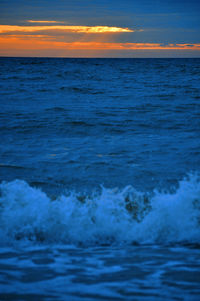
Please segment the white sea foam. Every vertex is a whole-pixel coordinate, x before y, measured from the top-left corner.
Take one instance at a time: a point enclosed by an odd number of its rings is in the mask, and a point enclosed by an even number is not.
[[[52,201],[42,190],[29,186],[25,181],[17,180],[8,183],[4,182],[0,185],[1,194],[0,201],[0,230],[1,242],[23,240],[47,243],[56,242],[80,244],[97,244],[114,243],[118,244],[141,243],[176,243],[180,242],[195,243],[199,243],[200,235],[200,181],[198,175],[190,175],[188,178],[181,181],[177,190],[173,193],[167,193],[155,191],[151,197],[146,194],[136,191],[132,186],[128,186],[123,189],[107,189],[102,187],[101,193],[95,193],[91,196],[82,196],[78,193],[73,192],[69,192]]]

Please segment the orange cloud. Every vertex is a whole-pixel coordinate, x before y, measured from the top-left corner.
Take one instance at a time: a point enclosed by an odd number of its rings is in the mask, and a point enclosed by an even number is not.
[[[0,25],[0,33],[6,34],[14,32],[27,33],[25,32],[31,33],[38,32],[36,31],[55,30],[62,30],[66,32],[83,33],[120,33],[129,32],[133,32],[135,31],[128,28],[113,27],[105,26],[77,26],[59,25],[55,25],[45,26],[47,25],[41,26],[26,26],[6,25]]]
[[[42,20],[27,20],[28,23],[65,23],[62,21],[56,21]]]
[[[63,48],[72,49],[79,49],[79,50],[83,49],[108,50],[135,50],[139,49],[143,50],[147,50],[151,49],[156,50],[170,50],[168,49],[175,50],[179,49],[188,50],[200,50],[200,44],[173,44],[163,45],[159,43],[109,43],[89,42],[75,42],[71,43],[61,42],[55,42],[55,46],[56,45]]]

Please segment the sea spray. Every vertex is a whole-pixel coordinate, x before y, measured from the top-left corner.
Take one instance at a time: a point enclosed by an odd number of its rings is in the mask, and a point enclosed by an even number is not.
[[[192,175],[179,182],[179,187],[172,193],[154,191],[153,195],[137,191],[134,187],[128,186],[123,189],[110,189],[102,187],[100,192],[84,196],[77,192],[69,191],[53,200],[39,189],[32,187],[26,182],[21,180],[17,180],[10,182],[3,182],[0,186],[1,193],[0,202],[0,228],[2,240],[24,240],[32,242],[49,243],[63,243],[89,245],[116,244],[133,244],[158,243],[162,244],[169,243],[199,243],[200,235],[200,183],[198,175]]]

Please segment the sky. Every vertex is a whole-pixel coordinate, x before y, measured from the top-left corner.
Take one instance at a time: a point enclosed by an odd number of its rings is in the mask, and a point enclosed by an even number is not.
[[[86,0],[53,0],[0,0],[0,56],[31,57],[126,57],[200,57],[200,0],[159,0]]]

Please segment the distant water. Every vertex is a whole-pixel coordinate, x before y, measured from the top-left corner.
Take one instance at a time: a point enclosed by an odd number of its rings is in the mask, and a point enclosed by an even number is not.
[[[200,300],[200,59],[82,59],[0,58],[0,135],[1,139],[0,152],[0,300],[172,300]]]

